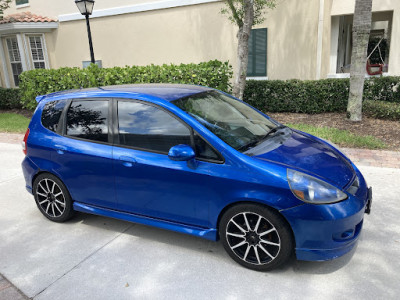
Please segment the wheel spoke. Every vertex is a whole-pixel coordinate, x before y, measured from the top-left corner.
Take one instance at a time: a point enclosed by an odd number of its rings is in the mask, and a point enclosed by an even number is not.
[[[251,230],[248,220],[246,216],[246,213],[243,213],[243,218],[244,216],[245,223],[247,227],[247,231]]]
[[[280,247],[280,244],[279,243],[275,243],[261,239],[260,240],[261,242],[266,244],[275,246]]]
[[[49,202],[46,209],[46,212],[47,214],[51,203]]]
[[[247,245],[247,248],[244,255],[243,260],[247,260],[246,259],[251,247],[250,245]]]
[[[65,206],[65,203],[62,202],[56,199],[55,202],[59,203],[60,205]]]
[[[245,230],[232,219],[231,220],[231,222],[234,224],[236,224],[234,225],[244,233],[248,232]]]
[[[52,185],[51,193],[54,193],[54,189],[56,185],[55,181],[54,183],[53,181],[53,187]]]
[[[61,215],[62,213],[62,212],[59,208],[56,202],[53,202],[55,207],[56,207],[56,208],[60,213]]]
[[[254,248],[254,250],[257,260],[258,264],[261,264],[261,261],[260,260],[258,251],[257,246],[252,247]]]
[[[51,206],[52,208],[53,216],[55,217],[54,203],[54,201]]]
[[[276,230],[277,229],[274,228],[270,229],[266,231],[259,234],[260,238],[261,237]]]
[[[261,221],[262,217],[260,215],[255,226],[254,231],[257,233],[259,225]]]
[[[260,244],[257,245],[272,259],[274,259],[274,257]]]
[[[47,199],[47,195],[42,193],[37,192],[37,194],[43,197],[46,197]]]
[[[239,243],[232,247],[230,248],[233,249],[234,249],[243,245],[247,243],[246,242],[245,240],[243,241],[242,241]]]
[[[245,238],[245,236],[240,234],[238,234],[227,232],[227,236],[228,235],[240,238]]]
[[[54,194],[55,197],[59,197],[57,196],[62,195],[62,192],[60,192],[56,194]]]
[[[42,186],[41,181],[38,185],[41,187],[44,192],[49,192]]]
[[[46,187],[47,187],[47,191],[50,192],[50,189],[48,183],[48,179],[45,179]]]
[[[38,203],[40,204],[40,205],[46,202],[50,202],[48,201],[50,200],[46,199]]]

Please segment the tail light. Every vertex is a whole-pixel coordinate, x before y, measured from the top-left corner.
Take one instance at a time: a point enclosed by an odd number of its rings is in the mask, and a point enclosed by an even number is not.
[[[30,129],[28,128],[25,134],[24,138],[22,142],[22,149],[25,155],[27,155],[27,141],[30,131]]]

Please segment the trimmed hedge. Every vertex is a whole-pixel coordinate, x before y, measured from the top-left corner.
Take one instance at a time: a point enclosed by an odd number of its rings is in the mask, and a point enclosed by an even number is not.
[[[1,88],[0,86],[0,109],[18,109],[22,108],[22,103],[21,105],[20,98],[19,89]]]
[[[277,80],[271,80],[261,81],[251,80],[247,82],[246,87],[243,100],[263,111],[272,112],[287,112],[308,113],[312,114],[328,112],[345,112],[347,108],[347,104],[349,92],[349,79],[323,79],[310,81],[290,80],[285,81]],[[398,107],[394,104],[400,104],[400,77],[373,77],[365,80],[364,93],[364,99],[375,102],[382,102],[386,104],[374,103],[376,107],[381,107],[379,115],[383,119],[385,115],[393,117],[395,108],[388,110],[391,106]],[[366,104],[369,109],[372,104]],[[378,112],[374,115],[378,116]]]
[[[382,101],[372,100],[367,100],[363,102],[363,111],[367,116],[379,119],[385,119],[389,120],[400,121],[400,103],[394,103]]]
[[[44,69],[39,69],[23,72],[20,76],[20,82],[19,86],[21,97],[21,102],[24,107],[30,109],[34,109],[37,104],[35,100],[36,96],[64,90],[103,86],[139,83],[178,83],[193,84],[207,86],[229,92],[231,87],[230,82],[233,73],[231,65],[227,62],[223,62],[216,60],[197,64],[163,65],[133,66],[106,68],[100,68],[96,65],[92,65],[85,69],[76,68]]]

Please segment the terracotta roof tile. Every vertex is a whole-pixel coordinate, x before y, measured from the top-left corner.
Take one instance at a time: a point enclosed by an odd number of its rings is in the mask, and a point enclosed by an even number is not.
[[[4,16],[4,17],[1,21],[0,19],[0,24],[13,23],[17,23],[21,22],[28,23],[36,23],[53,22],[57,22],[57,20],[52,18],[40,16],[40,15],[33,14],[30,12],[21,12],[23,13],[18,13],[10,15]]]

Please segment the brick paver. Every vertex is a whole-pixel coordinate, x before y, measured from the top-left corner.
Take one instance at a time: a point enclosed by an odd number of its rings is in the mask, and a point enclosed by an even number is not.
[[[400,168],[400,151],[371,150],[365,149],[341,148],[342,151],[357,165],[372,166],[379,167],[396,168]],[[23,140],[24,134],[4,133],[0,133],[0,143],[19,143]]]
[[[5,278],[0,274],[0,299],[3,300],[28,300],[29,298],[24,295],[24,294],[15,287]]]

